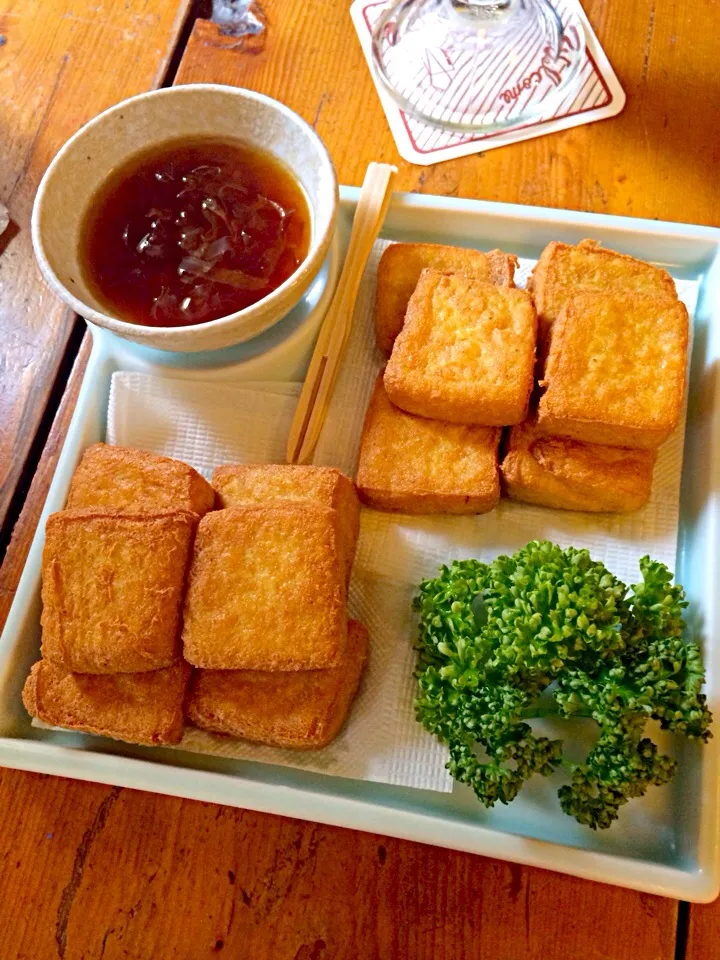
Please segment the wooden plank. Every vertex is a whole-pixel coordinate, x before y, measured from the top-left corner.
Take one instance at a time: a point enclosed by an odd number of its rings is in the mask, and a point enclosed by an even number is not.
[[[5,558],[0,570],[0,631],[5,623],[49,488],[75,406],[91,347],[91,335],[86,333],[74,364],[70,378],[48,436],[38,468],[34,476],[21,514],[14,528]]]
[[[25,464],[60,366],[74,318],[42,282],[32,253],[29,224],[32,203],[40,179],[53,155],[66,139],[95,114],[127,96],[159,85],[188,10],[189,0],[106,0],[102,4],[94,0],[0,0],[0,100],[3,104],[3,130],[0,139],[0,198],[9,208],[13,226],[0,238],[0,335],[2,347],[0,366],[0,530],[4,526],[9,504]]]
[[[690,904],[687,931],[687,943],[684,951],[678,956],[678,960],[716,960],[720,955],[720,898],[713,903],[704,905]]]
[[[720,224],[720,182],[712,173],[720,162],[720,139],[711,119],[717,114],[714,75],[717,52],[716,0],[701,0],[690,7],[674,0],[638,0],[635,4],[588,0],[583,5],[627,93],[627,105],[620,117],[424,169],[400,160],[372,84],[345,4],[327,0],[305,3],[270,0],[263,4],[268,23],[263,40],[221,36],[214,24],[198,20],[179,70],[178,83],[207,80],[250,87],[282,100],[311,122],[328,145],[342,183],[359,184],[370,160],[398,163],[397,189],[709,224]]]
[[[265,960],[536,960],[665,960],[673,956],[674,912],[656,897],[627,896],[622,890],[406,842],[228,808],[0,770],[0,819],[13,823],[22,809],[23,830],[0,832],[0,901],[7,906],[0,914],[0,937],[4,956],[72,960],[231,957]]]

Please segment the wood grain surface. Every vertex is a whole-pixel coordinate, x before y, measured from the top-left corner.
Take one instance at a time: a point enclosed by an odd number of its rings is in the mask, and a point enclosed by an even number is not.
[[[678,960],[716,960],[720,955],[720,899],[711,904],[704,905],[694,904],[690,905],[688,914],[686,947],[679,953]]]
[[[0,367],[0,531],[46,409],[75,319],[43,283],[31,252],[30,215],[36,188],[51,158],[66,139],[95,114],[123,98],[159,85],[179,34],[189,0],[27,0],[0,0],[0,153],[0,200],[8,207],[13,224],[0,238],[0,342],[3,346]]]
[[[49,432],[38,468],[34,476],[21,514],[14,528],[5,559],[0,569],[0,630],[6,620],[47,494],[57,463],[78,395],[91,347],[91,335],[86,333],[74,363],[59,407]]]
[[[0,898],[14,909],[0,915],[0,938],[6,957],[121,960],[196,960],[218,956],[248,960],[534,960],[641,960],[674,956],[674,909],[665,901],[546,872],[391,839],[277,817],[95,785],[81,785],[58,779],[0,771],[0,799],[24,813],[21,833],[0,832]]]
[[[333,960],[364,958],[415,960],[671,960],[676,957],[676,902],[417,844],[225,808],[7,770],[0,775],[0,957],[85,959],[234,957],[253,960]],[[720,221],[719,139],[712,123],[717,104],[715,2],[682,5],[678,0],[586,1],[586,10],[629,96],[626,110],[619,118],[424,170],[399,161],[366,70],[344,1],[267,0],[262,6],[267,29],[253,38],[225,36],[211,23],[198,20],[180,66],[178,80],[224,82],[249,86],[284,100],[313,123],[330,148],[342,182],[359,183],[370,159],[398,162],[400,189],[716,224]],[[83,346],[0,575],[0,626],[5,616],[41,508],[76,397],[87,349]],[[712,960],[720,955],[720,907],[690,908],[687,948],[682,940],[676,960]],[[75,85],[69,110],[95,112],[88,102],[96,93],[87,77]],[[50,341],[33,332],[28,337],[28,361],[41,370]],[[137,80],[125,46],[118,44],[116,69]],[[29,444],[33,425],[16,422],[12,442]],[[37,134],[39,119],[23,115],[27,138]],[[85,4],[65,0],[52,6],[77,13]],[[16,154],[16,177],[26,154]],[[84,47],[77,57],[94,55]]]

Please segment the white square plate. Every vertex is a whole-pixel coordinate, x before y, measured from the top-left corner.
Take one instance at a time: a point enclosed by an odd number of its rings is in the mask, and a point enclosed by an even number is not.
[[[136,747],[85,735],[33,729],[19,697],[29,666],[38,656],[40,637],[40,566],[46,515],[63,507],[74,467],[86,445],[104,438],[110,376],[119,369],[201,379],[298,379],[347,240],[359,192],[354,188],[342,188],[339,227],[333,253],[305,303],[274,330],[259,354],[256,342],[215,355],[169,355],[131,345],[94,329],[94,346],[63,451],[0,644],[0,761],[2,765],[243,807],[397,836],[533,865],[685,900],[711,901],[719,891],[718,736],[703,748],[691,743],[679,743],[680,769],[674,785],[658,789],[643,813],[598,834],[577,825],[534,789],[525,801],[487,811],[459,784],[450,795],[337,778],[287,768],[168,750]],[[550,239],[576,242],[585,237],[664,266],[676,278],[699,280],[690,381],[676,575],[687,591],[695,627],[704,640],[709,706],[720,715],[719,676],[718,577],[720,462],[718,367],[720,360],[720,229],[412,194],[396,194],[382,235],[389,239],[441,242],[487,249],[496,247],[534,259]]]

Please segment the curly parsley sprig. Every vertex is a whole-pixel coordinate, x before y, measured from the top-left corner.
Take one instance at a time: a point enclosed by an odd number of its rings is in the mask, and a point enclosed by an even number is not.
[[[442,568],[438,577],[422,582],[414,604],[420,618],[417,717],[427,729],[449,745],[449,770],[456,779],[471,786],[485,806],[513,801],[526,780],[537,773],[547,777],[562,765],[571,780],[558,791],[562,810],[594,829],[610,827],[621,806],[653,785],[665,784],[675,775],[675,761],[658,753],[656,745],[643,735],[647,720],[656,718],[665,729],[706,742],[711,718],[701,691],[704,675],[700,647],[684,639],[684,593],[665,566],[646,557],[639,562],[643,581],[628,588],[585,550],[565,549],[546,541],[533,541],[510,557],[502,556],[489,564],[467,559]],[[581,764],[569,763],[562,755],[563,741],[535,736],[526,720],[549,712],[536,703],[544,690],[551,698],[553,712],[560,717],[589,716],[600,726],[600,737]]]

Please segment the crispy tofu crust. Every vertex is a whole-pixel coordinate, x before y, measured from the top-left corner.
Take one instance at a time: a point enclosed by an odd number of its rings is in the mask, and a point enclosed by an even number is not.
[[[34,664],[23,691],[23,701],[29,714],[48,724],[95,734],[127,742],[153,746],[179,743],[183,732],[183,701],[191,668],[182,661],[164,669],[134,674],[118,674],[102,676],[68,672],[44,659]]]
[[[540,385],[547,388],[539,403],[538,426],[545,435],[561,436],[586,442],[645,449],[657,448],[677,426],[685,390],[688,338],[688,317],[686,308],[681,302],[651,297],[584,294],[569,299],[554,326],[544,379]]]
[[[184,611],[183,647],[185,659],[197,667],[225,670],[302,670],[338,666],[344,653],[346,628],[345,609],[347,592],[334,511],[317,503],[277,503],[268,505],[228,508],[207,515],[199,524]]]
[[[349,580],[359,532],[359,502],[353,481],[334,468],[316,466],[240,464],[218,467],[213,474],[213,484],[222,507],[261,504],[279,501],[284,502],[307,502],[321,504],[336,511],[336,519],[347,579]]]
[[[517,258],[496,249],[486,253],[458,247],[423,243],[395,243],[385,249],[378,266],[375,319],[376,339],[379,349],[388,354],[392,351],[393,344],[403,325],[407,306],[423,269],[431,268],[447,274],[459,273],[500,286],[513,287]]]
[[[366,415],[362,437],[357,478],[358,490],[363,502],[378,509],[417,514],[445,513],[454,514],[473,514],[487,512],[495,507],[500,496],[497,453],[501,430],[496,428],[461,425],[423,418],[406,413],[393,405],[385,392],[382,372],[377,379]]]
[[[67,510],[48,517],[42,567],[42,655],[58,667],[82,673],[131,673],[160,669],[173,663],[179,655],[179,620],[185,577],[197,521],[195,513],[165,512],[120,515],[89,510]]]
[[[182,510],[196,513],[200,517],[214,507],[214,492],[210,484],[193,468],[180,461],[139,450],[97,443],[87,448],[74,474],[66,506],[71,509],[90,508],[98,510],[111,509],[127,512],[137,512],[167,510]]]
[[[296,749],[311,749],[323,747],[333,740],[344,723],[358,687],[368,653],[368,636],[366,628],[356,621],[350,620],[347,625],[347,643],[341,663],[334,668],[286,673],[246,670],[234,671],[201,670],[195,671],[185,708],[188,721],[199,727],[213,732],[268,745]]]
[[[510,429],[508,447],[501,468],[504,489],[510,498],[527,503],[559,509],[599,512],[629,513],[640,509],[650,497],[656,452],[652,450],[636,450],[582,443],[572,440],[542,436],[534,423],[528,422]]]
[[[405,324],[395,343],[384,377],[386,391],[393,404],[410,413],[451,422],[493,426],[509,425],[521,422],[526,418],[533,379],[536,332],[536,316],[530,295],[522,290],[498,287],[459,275],[448,276],[433,270],[424,270],[408,305]]]
[[[538,315],[540,342],[546,341],[552,324],[558,317],[568,298],[575,293],[614,293],[677,299],[675,284],[669,274],[664,270],[630,256],[606,249],[593,240],[584,240],[575,246],[553,241],[545,247],[535,267],[528,287],[532,290]]]

